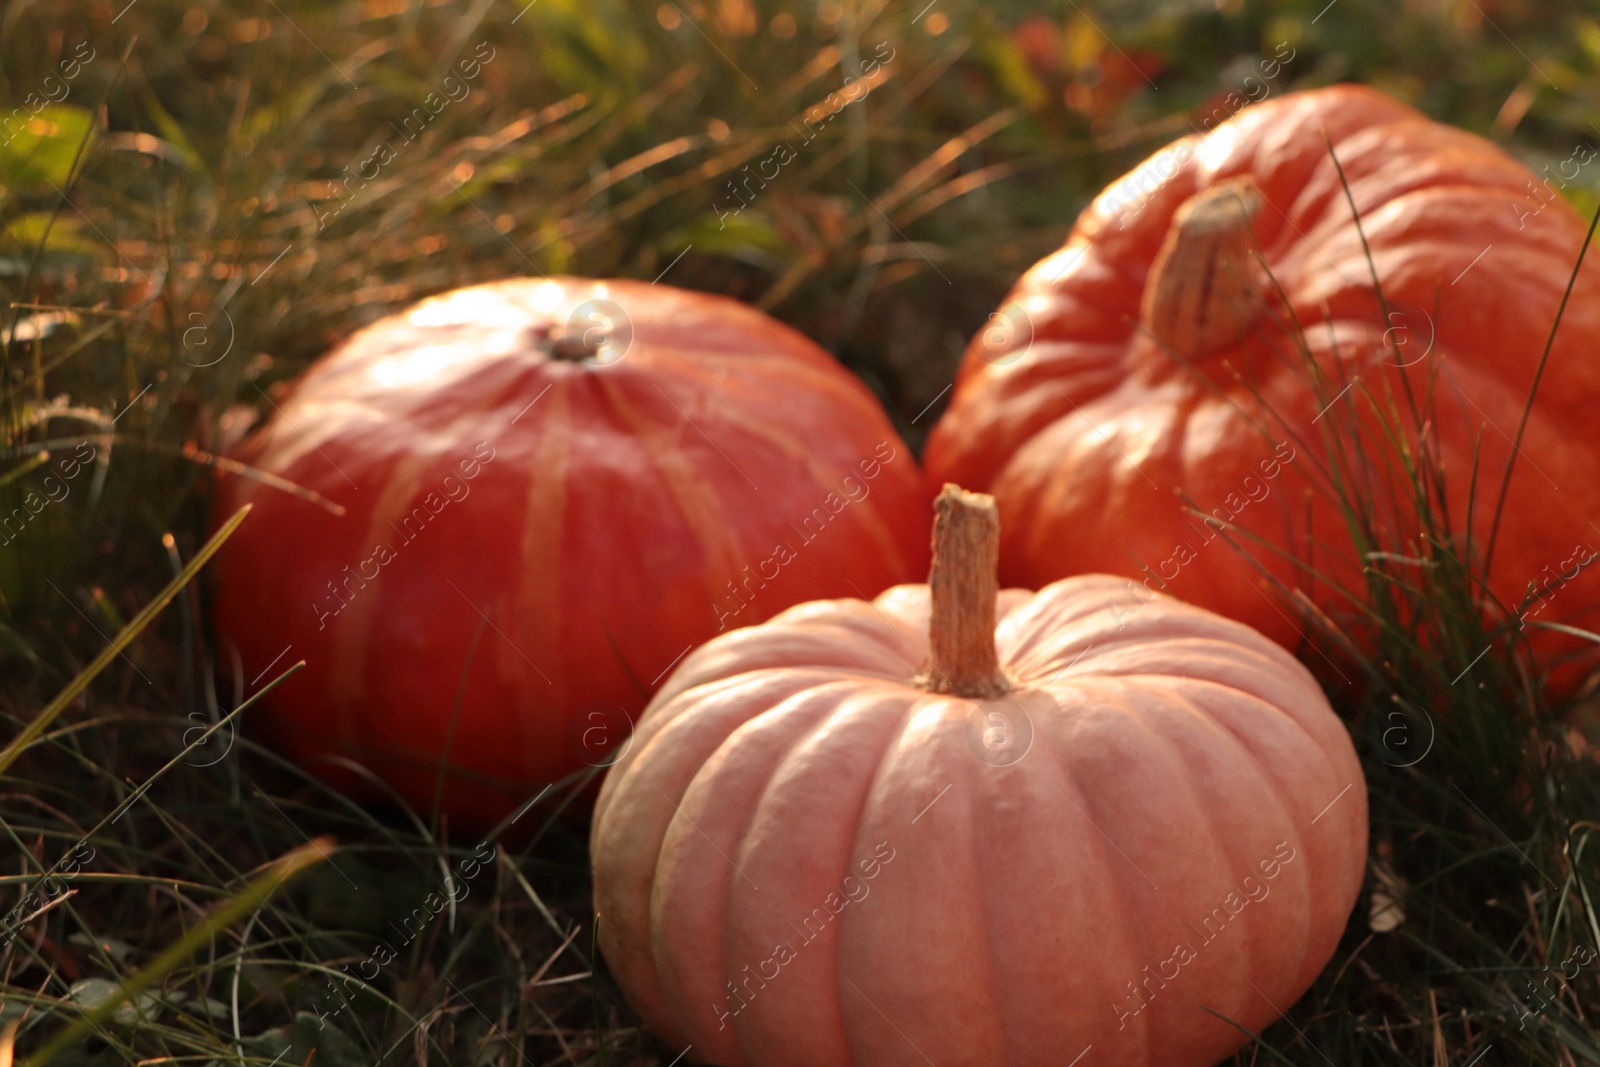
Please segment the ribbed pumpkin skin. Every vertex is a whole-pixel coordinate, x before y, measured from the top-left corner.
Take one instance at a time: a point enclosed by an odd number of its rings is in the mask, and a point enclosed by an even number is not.
[[[1037,592],[1002,592],[995,641],[1001,665],[1017,688],[1003,699],[1032,721],[1033,746],[1011,764],[979,758],[970,717],[980,701],[923,693],[912,681],[927,664],[928,587],[891,588],[874,601],[844,600],[797,606],[766,624],[717,638],[691,655],[658,694],[602,788],[591,836],[601,946],[616,978],[652,1029],[706,1063],[765,1067],[1066,1065],[1092,1044],[1094,1061],[1128,1067],[1205,1067],[1239,1046],[1242,1035],[1202,1009],[1207,1007],[1259,1032],[1306,989],[1335,948],[1357,895],[1366,859],[1365,781],[1347,734],[1308,673],[1281,648],[1243,626],[1162,596],[1122,616],[1123,580],[1082,575]],[[1128,988],[1173,958],[1180,943],[1194,953],[1140,1010]],[[1224,923],[1203,924],[1249,876],[1268,891]],[[1267,881],[1261,862],[1294,851]]]
[[[1319,462],[1322,407],[1289,338],[1265,325],[1245,341],[1199,360],[1200,380],[1140,329],[1141,298],[1175,212],[1188,198],[1229,178],[1246,175],[1266,201],[1253,226],[1264,257],[1331,381],[1340,357],[1360,389],[1393,396],[1406,424],[1402,375],[1421,399],[1439,369],[1433,413],[1454,524],[1464,526],[1479,441],[1474,553],[1481,554],[1523,406],[1586,227],[1564,200],[1489,141],[1436,123],[1372,89],[1340,86],[1264,101],[1189,143],[1191,157],[1144,199],[1114,184],[1081,217],[1063,249],[1030,269],[1007,298],[1032,321],[1007,335],[993,326],[973,339],[946,414],[931,435],[924,460],[931,486],[950,481],[996,496],[1002,523],[1001,581],[1034,587],[1073,573],[1114,572],[1237,619],[1294,648],[1300,632],[1257,568],[1201,526],[1179,495],[1237,525],[1236,540],[1283,582],[1305,585],[1304,574],[1255,539],[1313,563],[1320,573],[1359,594],[1364,587],[1343,516],[1309,476]],[[1600,595],[1600,566],[1574,573],[1575,546],[1600,547],[1600,437],[1593,432],[1593,402],[1600,394],[1600,265],[1591,253],[1572,293],[1521,449],[1490,571],[1490,587],[1515,612],[1529,588],[1566,569],[1569,579],[1529,618],[1592,627]],[[1390,307],[1401,356],[1383,350],[1384,326],[1365,252],[1323,134],[1342,163]],[[1535,638],[1546,667],[1579,643],[1545,634]],[[1390,446],[1369,417],[1360,429],[1370,455],[1383,456]],[[1346,618],[1350,609],[1319,579],[1311,595]],[[1357,493],[1382,499],[1386,480],[1380,475]],[[1563,688],[1579,676],[1571,664],[1555,672]],[[1550,201],[1539,211],[1530,182]]]
[[[726,627],[744,625],[816,596],[870,594],[927,573],[927,500],[914,459],[868,391],[824,352],[797,333],[732,300],[642,283],[517,279],[445,293],[367,328],[310,369],[238,458],[344,505],[342,517],[259,482],[231,476],[222,483],[219,517],[249,501],[255,508],[217,559],[216,621],[225,642],[238,646],[244,679],[251,679],[289,646],[277,670],[304,656],[307,667],[273,694],[254,725],[296,759],[362,793],[371,791],[320,756],[341,756],[369,766],[421,812],[429,811],[446,749],[451,767],[443,809],[472,826],[492,821],[558,778],[614,752],[660,676],[682,653]],[[551,358],[541,340],[587,300],[610,300],[631,318],[632,343],[619,361],[600,366]],[[792,545],[793,559],[771,561],[778,543]],[[370,562],[379,543],[393,551],[386,563]],[[426,524],[404,522],[419,507]]]

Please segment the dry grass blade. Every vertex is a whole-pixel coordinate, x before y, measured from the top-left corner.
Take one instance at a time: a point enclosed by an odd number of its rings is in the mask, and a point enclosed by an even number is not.
[[[310,842],[282,856],[249,882],[242,891],[213,910],[181,939],[160,954],[101,1003],[87,1011],[22,1063],[24,1067],[45,1067],[60,1053],[103,1023],[123,1004],[133,1000],[186,961],[219,934],[261,906],[285,884],[306,870],[326,860],[333,845],[332,838],[322,838]]]
[[[85,691],[96,676],[120,654],[195,576],[245,519],[251,508],[246,504],[224,523],[175,578],[131,620],[71,682],[25,726],[21,732],[0,753],[0,774],[4,773],[28,747],[38,739],[67,707]]]

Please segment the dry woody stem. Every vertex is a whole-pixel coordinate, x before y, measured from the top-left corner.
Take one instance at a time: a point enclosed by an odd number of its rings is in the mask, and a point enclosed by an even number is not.
[[[1141,313],[1142,326],[1159,342],[1186,359],[1196,359],[1237,344],[1248,334],[1263,308],[1257,281],[1259,273],[1251,224],[1262,206],[1262,197],[1246,179],[1230,179],[1197,193],[1180,207],[1153,266],[1144,291]]]
[[[929,581],[931,600],[930,639],[930,668],[918,684],[927,691],[979,698],[995,697],[1011,688],[998,664],[994,640],[999,536],[998,515],[993,496],[969,492],[947,483],[935,502],[932,563]]]

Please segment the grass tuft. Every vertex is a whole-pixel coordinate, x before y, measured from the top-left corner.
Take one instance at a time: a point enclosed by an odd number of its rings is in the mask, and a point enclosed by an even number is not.
[[[460,841],[439,812],[372,811],[350,803],[250,739],[255,702],[274,679],[248,679],[210,642],[205,581],[211,477],[229,448],[310,361],[356,328],[430,293],[506,275],[568,272],[649,279],[746,298],[819,340],[873,388],[914,445],[933,422],[962,350],[1019,272],[1054,249],[1092,193],[1241,89],[1241,74],[1294,50],[1270,93],[1351,77],[1379,84],[1442,118],[1515,142],[1536,166],[1565,160],[1600,102],[1600,30],[1584,16],[1499,11],[1491,32],[1467,9],[1304,2],[1098,9],[942,0],[937,5],[733,0],[341,0],[58,0],[0,8],[0,651],[0,989],[0,1057],[80,1065],[160,1061],[242,1064],[671,1064],[680,1053],[645,1033],[596,958],[584,828],[564,813],[586,781],[551,783],[503,834]],[[1594,760],[1575,757],[1561,713],[1538,703],[1511,634],[1484,621],[1473,546],[1456,554],[1425,426],[1431,395],[1393,397],[1360,384],[1335,409],[1328,428],[1381,417],[1388,440],[1322,439],[1329,481],[1366,556],[1366,646],[1326,619],[1324,646],[1362,674],[1361,695],[1341,698],[1372,783],[1371,901],[1397,926],[1380,933],[1359,909],[1338,955],[1312,991],[1235,1062],[1600,1062],[1594,961],[1572,964],[1578,946],[1597,948]],[[880,56],[869,94],[818,126],[816,106]],[[1418,742],[1434,724],[1427,761],[1399,768],[1395,724]],[[795,150],[774,179],[749,180],[783,143]],[[1330,401],[1350,379],[1307,368]],[[1469,686],[1448,681],[1490,642]],[[1595,199],[1576,182],[1565,192],[1587,210]]]

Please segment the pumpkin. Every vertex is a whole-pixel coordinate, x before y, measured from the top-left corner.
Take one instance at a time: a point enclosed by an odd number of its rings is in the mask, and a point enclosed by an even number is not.
[[[871,594],[924,573],[926,497],[915,461],[868,390],[815,344],[753,309],[728,299],[641,283],[555,278],[511,280],[446,292],[362,330],[308,371],[236,457],[254,476],[225,478],[215,513],[224,517],[248,501],[254,509],[218,558],[215,613],[225,659],[253,687],[302,656],[307,667],[271,694],[262,734],[293,757],[363,796],[396,796],[426,814],[438,797],[457,821],[482,827],[564,776],[614,757],[655,685],[692,645],[819,596]]]
[[[1482,569],[1501,484],[1542,352],[1585,238],[1585,225],[1554,189],[1486,140],[1434,122],[1371,88],[1340,86],[1267,100],[1160,152],[1108,189],[1080,216],[1064,247],[1029,270],[967,350],[948,410],[931,434],[924,461],[931,485],[951,480],[995,495],[1003,521],[1002,580],[1034,587],[1074,573],[1108,572],[1243,621],[1291,648],[1301,643],[1298,612],[1281,593],[1297,587],[1343,625],[1359,621],[1340,588],[1364,597],[1361,557],[1328,485],[1326,433],[1365,450],[1371,473],[1352,489],[1373,503],[1380,549],[1415,557],[1415,519],[1389,503],[1391,487],[1405,483],[1365,394],[1394,407],[1396,420],[1415,438],[1404,394],[1427,398],[1432,455],[1443,468],[1456,549]],[[1600,526],[1600,444],[1589,408],[1600,392],[1600,267],[1590,254],[1574,285],[1516,460],[1487,578],[1500,607],[1490,617],[1520,626],[1559,621],[1592,628],[1600,593]],[[1580,679],[1584,661],[1565,658],[1580,643],[1545,631],[1533,643],[1558,692]],[[1313,389],[1306,353],[1328,384]]]
[[[1308,987],[1339,941],[1363,876],[1366,834],[1365,780],[1348,736],[1308,672],[1282,648],[1240,624],[1156,593],[1124,613],[1122,579],[1078,575],[1036,592],[996,589],[997,516],[992,498],[947,487],[939,498],[930,584],[893,587],[876,598],[818,601],[708,642],[683,662],[644,712],[630,748],[609,770],[596,805],[591,844],[600,945],[618,982],[650,1027],[700,1061],[730,1066],[1070,1064],[1092,1047],[1094,1063],[1202,1067],[1238,1047],[1244,1035],[1211,1011],[1259,1032]]]

